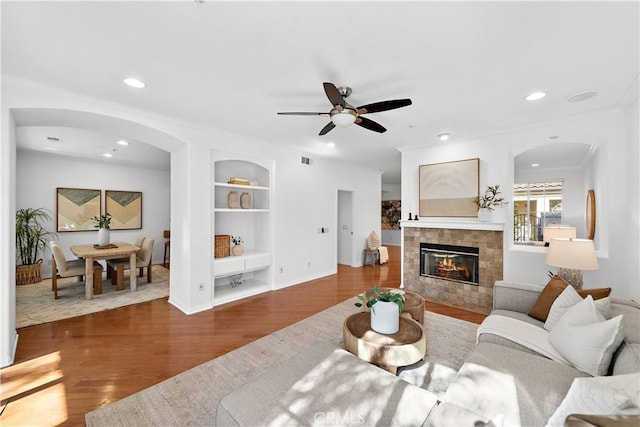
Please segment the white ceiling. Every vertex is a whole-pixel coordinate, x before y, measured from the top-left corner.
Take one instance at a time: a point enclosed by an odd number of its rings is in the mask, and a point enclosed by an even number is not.
[[[452,142],[614,107],[636,98],[639,56],[639,2],[363,2],[171,1],[167,2],[2,2],[2,73],[242,134],[267,142],[296,147],[301,153],[342,159],[381,169],[384,183],[400,182],[400,147],[441,144],[434,136],[444,132],[452,133]],[[354,89],[349,101],[355,105],[396,98],[412,98],[413,105],[402,109],[366,115],[389,129],[383,135],[355,126],[335,129],[323,137],[316,135],[329,120],[324,116],[300,117],[275,115],[279,111],[328,111],[331,107],[322,90],[323,80]],[[588,90],[598,90],[599,96],[582,102],[566,103],[566,97]],[[139,91],[121,84],[127,76],[139,77],[148,86]],[[522,99],[535,89],[549,93],[545,99],[528,103]],[[581,142],[564,133],[557,141]],[[337,144],[333,149],[326,146],[328,140]]]

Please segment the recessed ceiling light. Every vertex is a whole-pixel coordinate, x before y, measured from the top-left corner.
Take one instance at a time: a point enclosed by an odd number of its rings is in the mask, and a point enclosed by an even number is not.
[[[539,163],[533,163],[532,162],[531,167],[539,167]]]
[[[336,144],[333,142],[328,142],[327,145],[329,147],[335,147]]]
[[[126,78],[125,80],[124,78],[124,83],[131,87],[136,88],[144,88],[147,86],[143,82],[137,79],[133,78]]]
[[[525,100],[529,101],[533,101],[541,99],[545,97],[547,93],[543,92],[534,92],[525,97]]]
[[[120,140],[116,142],[118,143],[117,144],[124,146],[126,146],[130,144],[125,140]]]
[[[449,140],[449,139],[451,135],[450,133],[443,133],[438,135],[437,134],[437,138],[441,141],[445,141]]]
[[[553,140],[555,140],[559,138],[559,136],[557,135],[551,135],[553,136],[549,136],[548,139]]]
[[[592,98],[598,95],[598,91],[587,91],[579,93],[578,93],[568,97],[566,100],[568,102],[579,102],[587,100]]]
[[[110,153],[104,153],[103,156],[109,158],[113,157],[112,156],[112,154]]]

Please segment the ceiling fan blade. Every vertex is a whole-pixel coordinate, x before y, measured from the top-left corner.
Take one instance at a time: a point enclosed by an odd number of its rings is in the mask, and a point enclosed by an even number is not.
[[[328,82],[324,82],[323,84],[326,95],[328,99],[329,99],[333,106],[339,105],[345,107],[346,102],[334,84]]]
[[[371,120],[364,117],[358,117],[355,122],[356,124],[369,130],[370,130],[381,133],[387,132],[385,131],[388,130],[381,125],[376,122]]]
[[[391,100],[378,102],[365,105],[357,108],[358,114],[372,113],[391,110],[411,105],[412,103],[411,99],[398,99],[396,100]]]
[[[334,128],[337,126],[332,122],[330,122],[324,127],[323,127],[319,134],[321,136],[326,134]]]
[[[281,115],[299,115],[303,116],[314,115],[312,116],[319,115],[329,115],[329,113],[327,112],[279,112],[276,114]]]

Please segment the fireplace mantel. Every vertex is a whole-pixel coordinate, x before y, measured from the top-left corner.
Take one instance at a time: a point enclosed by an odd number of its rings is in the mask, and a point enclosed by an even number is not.
[[[421,219],[417,221],[413,220],[404,220],[400,222],[402,228],[424,228],[447,229],[473,230],[498,231],[504,231],[504,223],[482,222],[475,220],[427,220]]]

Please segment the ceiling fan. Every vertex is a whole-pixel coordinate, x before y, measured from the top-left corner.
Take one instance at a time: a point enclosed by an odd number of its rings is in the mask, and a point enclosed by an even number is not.
[[[383,101],[364,105],[359,107],[355,107],[347,102],[346,98],[350,95],[352,91],[350,87],[341,87],[337,88],[333,83],[325,82],[323,84],[325,93],[333,107],[329,112],[278,112],[279,115],[330,115],[331,121],[323,127],[318,135],[325,135],[336,126],[347,127],[354,123],[360,126],[373,131],[381,133],[386,132],[386,128],[374,121],[362,116],[363,114],[380,112],[399,108],[411,105],[412,101],[409,99],[402,99]]]

